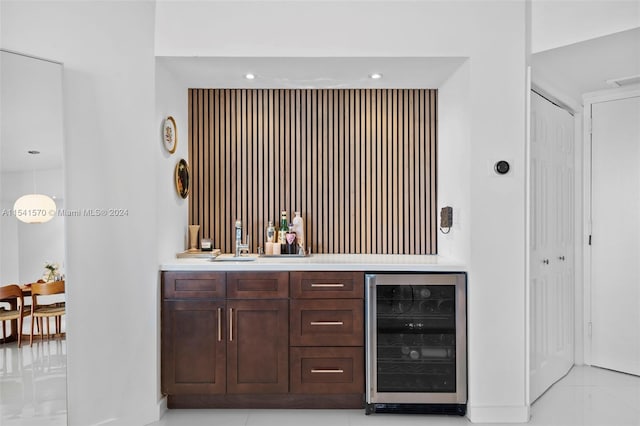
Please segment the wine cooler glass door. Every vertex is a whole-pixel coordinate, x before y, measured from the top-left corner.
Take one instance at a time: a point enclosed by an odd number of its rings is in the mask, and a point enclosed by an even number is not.
[[[464,274],[424,274],[420,275],[367,275],[368,342],[367,361],[368,375],[367,402],[408,403],[466,403],[466,347],[464,303]]]

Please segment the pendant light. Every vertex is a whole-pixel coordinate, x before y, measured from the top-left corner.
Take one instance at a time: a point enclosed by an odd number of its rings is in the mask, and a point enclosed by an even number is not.
[[[33,171],[34,187],[34,193],[24,195],[18,198],[14,204],[14,211],[18,220],[27,223],[44,223],[49,221],[56,215],[56,205],[53,199],[46,195],[36,193],[35,176],[35,167]],[[27,152],[32,155],[36,155],[41,152],[35,150],[31,150]]]

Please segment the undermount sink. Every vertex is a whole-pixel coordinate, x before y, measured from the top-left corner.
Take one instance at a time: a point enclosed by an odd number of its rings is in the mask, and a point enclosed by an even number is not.
[[[213,259],[215,261],[253,261],[257,259],[258,258],[258,254],[241,254],[241,255],[237,257],[232,253],[226,253],[218,256]]]

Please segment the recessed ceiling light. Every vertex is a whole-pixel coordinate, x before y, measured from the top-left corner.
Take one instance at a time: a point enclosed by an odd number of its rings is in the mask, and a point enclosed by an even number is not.
[[[245,78],[249,80],[251,80],[255,79],[255,75],[252,73],[247,73],[246,75],[245,73]]]
[[[383,75],[380,73],[373,73],[369,75],[369,78],[374,79],[381,79]]]
[[[28,150],[27,152],[30,154],[40,154],[40,151],[36,150]]]

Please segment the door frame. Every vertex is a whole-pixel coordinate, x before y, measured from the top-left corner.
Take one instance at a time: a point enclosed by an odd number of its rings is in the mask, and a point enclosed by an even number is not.
[[[526,363],[525,396],[527,404],[531,406],[531,383],[530,379],[531,363],[530,355],[531,345],[531,299],[530,295],[531,265],[531,254],[530,247],[531,209],[532,201],[530,160],[531,162],[531,125],[530,121],[531,107],[531,91],[534,91],[551,102],[571,113],[574,118],[574,210],[575,221],[574,236],[574,343],[574,364],[583,364],[582,317],[582,286],[578,284],[582,282],[583,260],[583,221],[581,213],[584,209],[583,190],[584,186],[583,175],[583,147],[581,143],[582,137],[583,108],[581,104],[548,81],[534,72],[528,67],[527,77],[526,134],[526,165],[525,180],[526,184],[525,235],[525,261],[526,335],[526,342],[525,355]]]
[[[583,278],[583,289],[582,308],[584,312],[580,329],[583,345],[583,363],[591,366],[591,331],[590,327],[592,315],[592,302],[591,298],[592,282],[591,267],[592,255],[589,240],[592,230],[592,224],[591,220],[592,208],[591,200],[592,186],[591,160],[592,154],[592,116],[591,111],[594,104],[640,96],[640,88],[637,84],[633,87],[610,89],[583,94],[583,147],[584,153],[582,165],[584,170],[583,177],[583,192],[584,204],[582,221],[583,225],[581,232],[584,237],[584,245],[582,270]]]

